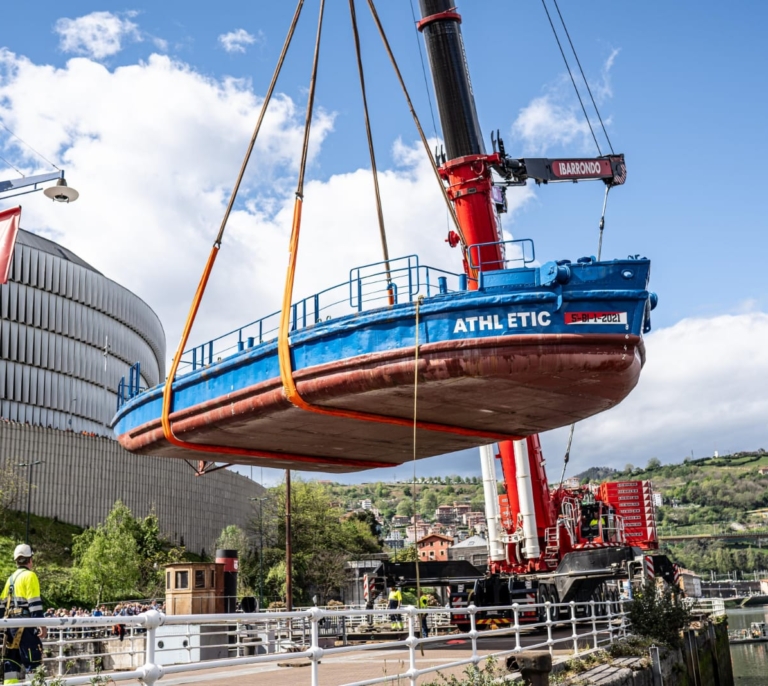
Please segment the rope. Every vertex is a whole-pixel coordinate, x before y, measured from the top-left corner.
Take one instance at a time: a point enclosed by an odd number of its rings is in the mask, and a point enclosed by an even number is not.
[[[417,491],[416,480],[417,466],[416,468],[417,454],[417,415],[418,383],[419,337],[419,322],[420,306],[423,300],[423,295],[417,299],[415,307],[415,328],[414,351],[414,383],[413,406],[413,487],[412,491],[414,518],[414,538],[416,545],[416,558],[415,562],[416,582],[416,607],[421,610],[420,564],[419,566],[420,557],[418,549],[418,523],[415,517],[416,513]],[[423,644],[420,645],[422,657],[424,654]],[[416,616],[421,618],[421,614]]]
[[[325,0],[321,0],[320,12],[308,101],[308,106],[305,124],[304,140],[301,158],[289,247],[289,257],[283,296],[277,343],[280,373],[286,399],[296,407],[306,411],[328,416],[409,427],[413,424],[410,419],[318,405],[307,402],[299,393],[293,377],[289,335],[291,308],[300,237],[303,202],[303,183],[307,159],[307,153],[315,90],[324,3]],[[494,440],[514,440],[518,438],[507,435],[428,422],[416,421],[416,427],[425,430],[474,437],[492,438]]]
[[[391,466],[391,463],[375,463],[367,461],[285,453],[272,451],[247,449],[238,447],[191,443],[177,438],[173,432],[170,420],[170,414],[172,409],[173,385],[184,348],[185,348],[213,267],[220,248],[225,228],[268,106],[272,96],[305,1],[299,0],[275,70],[261,109],[254,131],[236,181],[217,236],[210,253],[191,305],[176,354],[174,358],[164,387],[161,423],[165,439],[174,446],[200,452],[244,456],[256,458],[284,460],[314,464],[343,465],[362,467],[377,467]]]
[[[350,14],[353,32],[358,70],[360,82],[365,124],[373,178],[380,237],[385,265],[387,283],[391,284],[391,276],[388,246],[383,213],[375,154],[369,115],[367,100],[364,74],[355,6],[355,0],[349,0]],[[394,292],[390,289],[389,299],[390,305],[394,304]]]
[[[376,10],[373,0],[367,0],[371,13],[404,95],[411,114],[423,145],[429,159],[457,233],[461,240],[464,259],[469,263],[466,238],[458,220],[454,207],[450,199],[424,133],[398,65]],[[471,270],[471,278],[477,278],[476,270]]]
[[[591,123],[571,70],[566,57],[558,35],[546,4],[546,0],[541,0],[552,30],[565,64],[567,70],[570,77],[578,99],[594,141],[598,150],[598,154],[602,156],[602,153]]]
[[[601,217],[599,224],[599,238],[597,256],[597,260],[600,261],[601,257],[603,239],[603,235],[605,224],[605,218],[608,196],[609,191],[611,187],[610,185],[606,185],[603,205]]]
[[[560,10],[559,5],[557,0],[553,0],[558,14],[564,29],[573,53],[579,67],[580,72],[589,94],[590,98],[599,120],[602,129],[612,154],[614,152],[613,147],[594,98],[577,53],[571,38],[565,22]]]
[[[569,461],[572,442],[576,424],[575,422],[571,424],[569,434],[567,445],[564,457],[563,469],[562,470],[560,482],[560,488],[562,488],[563,483],[567,465]]]

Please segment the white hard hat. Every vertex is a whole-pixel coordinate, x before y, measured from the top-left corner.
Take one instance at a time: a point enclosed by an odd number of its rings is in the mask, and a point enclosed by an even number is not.
[[[30,558],[33,556],[33,552],[31,548],[28,544],[21,544],[15,547],[13,556],[14,561],[20,558]]]

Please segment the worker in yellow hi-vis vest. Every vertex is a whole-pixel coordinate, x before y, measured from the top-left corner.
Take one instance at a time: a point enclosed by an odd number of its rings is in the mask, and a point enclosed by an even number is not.
[[[32,571],[33,561],[33,552],[28,544],[21,544],[14,549],[14,558],[17,568],[7,581],[0,597],[0,617],[15,618],[30,618],[43,617],[43,607],[40,595],[40,587],[37,575]],[[25,678],[25,673],[32,673],[42,662],[42,646],[41,639],[46,637],[48,631],[44,626],[37,630],[33,628],[8,629],[3,636],[2,662],[5,685],[19,683]]]
[[[400,608],[403,599],[401,589],[399,585],[390,590],[388,597],[388,609],[392,610]],[[393,614],[390,616],[391,624],[391,628],[394,630],[402,630],[403,626],[402,619],[402,615],[398,614]]]

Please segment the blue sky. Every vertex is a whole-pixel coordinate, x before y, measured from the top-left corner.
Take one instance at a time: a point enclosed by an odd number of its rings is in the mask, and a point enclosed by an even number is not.
[[[653,456],[676,461],[686,454],[768,447],[766,394],[768,314],[765,290],[766,215],[760,184],[768,147],[768,79],[764,49],[768,9],[760,2],[607,3],[561,0],[560,4],[617,151],[627,154],[628,183],[610,194],[604,252],[607,258],[639,253],[653,259],[652,287],[661,297],[648,343],[648,364],[637,391],[621,406],[576,428],[574,470],[594,464],[642,464]],[[0,119],[48,157],[62,162],[83,200],[69,208],[52,208],[36,197],[25,202],[25,228],[50,234],[147,300],[163,320],[172,349],[292,14],[293,2],[263,2],[61,3],[9,4],[0,31]],[[595,155],[540,3],[475,1],[461,4],[462,26],[483,132],[500,129],[510,155]],[[311,163],[307,211],[317,221],[298,280],[305,294],[341,280],[349,266],[365,262],[376,248],[375,223],[370,215],[368,163],[346,1],[328,0],[317,102],[321,112]],[[275,303],[285,235],[285,202],[292,186],[318,3],[309,0],[278,88],[282,98],[250,176],[196,334],[199,341],[265,313],[253,305]],[[364,5],[357,2],[379,165],[385,170],[384,199],[396,246],[455,269],[458,256],[443,245],[444,220],[424,165],[416,160],[414,129]],[[587,183],[530,189],[516,198],[504,227],[517,238],[532,237],[543,260],[594,254],[603,187]],[[409,0],[378,1],[380,13],[428,136],[434,133]],[[477,459],[472,455],[421,461],[418,473],[478,473]],[[1,154],[26,171],[47,167],[6,135],[0,137]],[[566,440],[561,431],[543,437],[554,472]],[[391,472],[350,475],[351,480],[388,479]]]

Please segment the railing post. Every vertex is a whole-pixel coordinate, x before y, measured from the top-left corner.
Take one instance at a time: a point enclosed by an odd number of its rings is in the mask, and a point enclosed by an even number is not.
[[[515,642],[515,651],[521,651],[520,636],[519,609],[519,604],[517,603],[512,604],[514,622]]]
[[[64,675],[64,656],[65,658],[64,649],[65,645],[64,636],[64,631],[62,627],[59,632],[59,637],[58,644],[59,648],[58,655],[58,668],[57,673],[60,677]]]
[[[595,601],[593,597],[590,601],[590,608],[592,624],[593,646],[594,649],[597,649],[599,644],[598,637],[596,619]]]
[[[476,666],[480,660],[480,658],[477,652],[477,645],[478,633],[476,623],[476,617],[477,607],[472,603],[467,607],[467,611],[470,616],[470,632],[469,632],[472,648],[472,661]]]
[[[319,622],[324,613],[321,609],[315,607],[310,610],[310,625],[311,645],[310,649],[311,671],[311,686],[319,686],[319,664],[323,651],[319,644]]]
[[[576,607],[574,601],[570,601],[570,616],[572,628],[573,649],[574,655],[578,655],[579,651],[578,646],[578,638],[576,616]]]
[[[606,598],[605,605],[606,611],[606,615],[608,631],[609,643],[613,644],[613,632],[612,621],[613,615],[611,607],[612,603],[608,598]]]
[[[627,629],[626,616],[624,606],[624,601],[623,597],[619,596],[619,611],[621,620],[620,631],[622,637],[626,637],[627,633]]]
[[[410,606],[406,608],[408,627],[408,637],[406,641],[409,651],[409,668],[408,673],[411,686],[417,686],[417,677],[416,673],[417,669],[416,660],[416,648],[418,641],[415,635],[415,625],[414,616],[417,611],[415,607]]]
[[[549,650],[550,654],[553,654],[553,645],[554,643],[552,633],[552,625],[553,623],[551,617],[551,601],[545,601],[544,605],[546,616],[547,639],[547,643]]]
[[[141,670],[143,673],[140,680],[147,686],[151,686],[163,675],[163,671],[161,667],[155,663],[155,654],[156,632],[157,627],[162,623],[163,619],[162,615],[157,610],[151,610],[144,614],[146,631],[145,654],[145,663]]]

